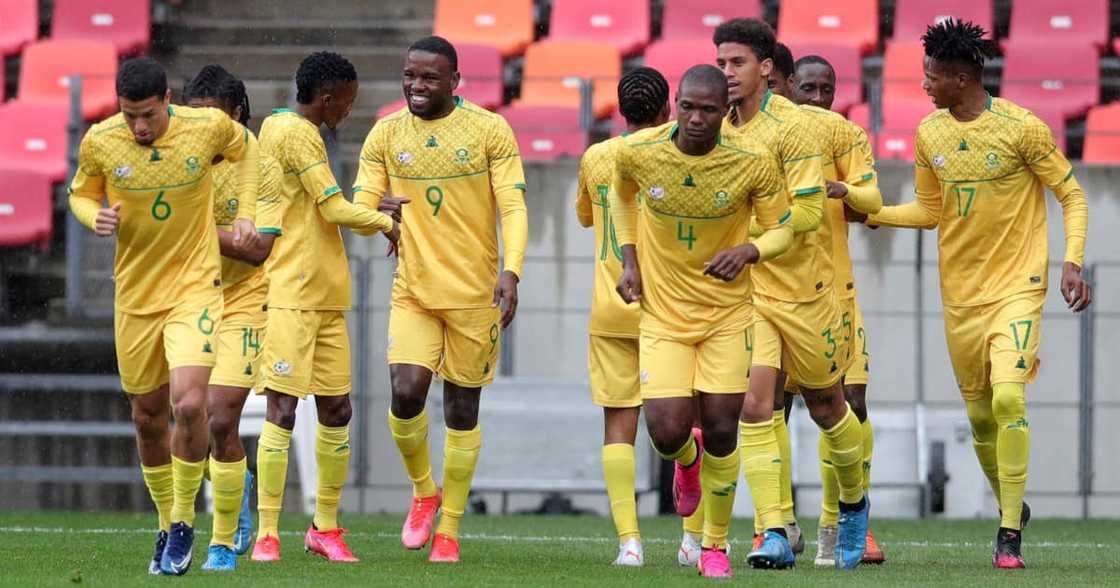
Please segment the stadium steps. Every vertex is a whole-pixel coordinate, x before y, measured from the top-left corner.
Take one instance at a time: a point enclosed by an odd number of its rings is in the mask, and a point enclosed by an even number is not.
[[[320,19],[295,19],[291,18],[251,20],[232,20],[219,18],[190,16],[175,21],[168,29],[166,38],[174,46],[184,46],[202,42],[209,45],[251,45],[264,46],[280,42],[287,44],[307,46],[347,46],[378,45],[402,47],[431,32],[432,24],[430,20],[380,20],[358,19],[339,22]]]
[[[163,60],[173,76],[183,77],[194,76],[205,64],[218,63],[245,79],[273,79],[290,80],[304,57],[317,48],[303,45],[276,44],[272,45],[183,45],[178,53]],[[398,46],[379,47],[358,45],[354,46],[336,46],[330,48],[344,55],[354,64],[359,76],[381,75],[401,70],[403,48]]]
[[[336,23],[340,24],[353,20],[370,20],[433,19],[435,0],[410,0],[406,2],[363,1],[345,0],[317,0],[310,2],[303,0],[191,0],[181,11],[179,15],[204,14],[210,17],[234,20],[291,19],[322,19],[326,14]]]

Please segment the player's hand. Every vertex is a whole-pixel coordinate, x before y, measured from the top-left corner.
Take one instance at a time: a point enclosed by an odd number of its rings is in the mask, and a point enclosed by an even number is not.
[[[616,291],[627,304],[639,302],[641,299],[643,291],[642,280],[640,273],[636,266],[624,266],[623,272],[616,287]]]
[[[1069,309],[1076,313],[1084,310],[1089,307],[1092,301],[1092,287],[1082,276],[1082,268],[1071,262],[1065,262],[1062,267],[1061,292],[1067,303]]]
[[[393,224],[393,229],[385,234],[385,235],[389,242],[386,251],[386,257],[390,257],[394,255],[399,255],[400,223],[398,220],[394,219]]]
[[[505,270],[501,274],[494,292],[492,307],[501,307],[501,316],[500,323],[503,330],[513,321],[516,312],[518,301],[518,285],[519,279],[517,275],[511,271]]]
[[[846,204],[844,204],[844,214],[846,222],[855,223],[865,223],[868,217],[868,215],[855,210]],[[870,228],[877,228],[877,226],[873,226]]]
[[[398,198],[386,196],[382,198],[378,205],[377,211],[390,215],[397,223],[402,222],[401,214],[403,209],[403,205],[412,201],[407,198]]]
[[[119,212],[121,208],[121,203],[117,203],[111,207],[100,209],[95,219],[94,231],[97,236],[106,237],[111,236],[116,233],[119,223]]]
[[[828,198],[837,199],[842,199],[848,195],[848,190],[846,185],[840,182],[826,181],[826,193]]]
[[[244,251],[255,249],[261,240],[252,221],[248,219],[239,218],[234,220],[232,227],[233,229],[233,244],[235,248]]]
[[[757,262],[760,254],[756,246],[752,244],[746,244],[719,252],[707,263],[703,273],[725,281],[731,281],[737,278],[746,265]]]

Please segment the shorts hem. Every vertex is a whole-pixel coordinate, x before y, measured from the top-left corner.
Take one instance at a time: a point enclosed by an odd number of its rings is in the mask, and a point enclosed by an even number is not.
[[[865,376],[849,377],[845,375],[843,379],[844,381],[844,385],[867,385],[869,382],[869,377]]]
[[[308,392],[299,389],[295,386],[283,385],[266,379],[256,386],[256,394],[261,395],[266,395],[269,390],[286,395],[296,397],[301,399],[306,398]]]
[[[604,408],[636,408],[642,406],[642,400],[640,399],[633,401],[621,401],[611,400],[603,401],[592,399],[592,403],[596,406]]]
[[[250,389],[255,386],[255,380],[250,379],[246,382],[245,380],[237,381],[235,379],[227,378],[214,378],[212,377],[209,383],[210,386],[223,386]]]
[[[387,359],[387,363],[389,366],[401,364],[412,365],[425,368],[434,374],[437,373],[437,365],[425,360],[416,359],[414,358],[389,356]]]
[[[308,395],[316,396],[333,397],[344,396],[350,394],[352,390],[352,386],[348,385],[347,386],[327,389],[316,389]]]
[[[451,376],[439,370],[438,374],[440,378],[457,386],[464,388],[482,388],[493,383],[494,379],[493,376],[476,381],[469,381]]]
[[[143,387],[145,388],[126,386],[122,381],[121,386],[122,391],[131,396],[143,396],[151,393],[163,386],[169,385],[169,379],[150,387]]]
[[[203,367],[211,369],[216,365],[216,358],[204,359],[191,358],[179,360],[173,363],[169,362],[168,367],[169,371],[172,370],[184,367]]]
[[[841,381],[843,374],[838,373],[835,377],[825,381],[821,384],[814,382],[807,382],[800,378],[796,378],[797,383],[802,390],[824,390],[836,384]]]
[[[728,386],[705,387],[697,385],[696,389],[696,393],[715,394],[724,394],[747,393],[750,382],[745,380],[743,387],[735,386],[736,387]]]
[[[649,391],[643,390],[641,393],[641,397],[642,401],[651,400],[673,398],[692,398],[695,394],[693,390],[671,389],[662,389],[660,390]]]

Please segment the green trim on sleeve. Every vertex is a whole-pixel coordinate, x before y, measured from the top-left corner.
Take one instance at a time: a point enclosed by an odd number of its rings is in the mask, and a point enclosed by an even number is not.
[[[309,170],[319,165],[327,164],[325,160],[322,160],[311,164],[300,170],[297,170],[293,172],[296,175],[300,175]]]
[[[818,186],[803,188],[794,191],[794,197],[800,197],[812,195],[822,191],[822,187]]]
[[[337,194],[341,192],[341,190],[336,184],[326,189],[323,194],[323,198],[327,198]]]
[[[524,183],[518,183],[514,185],[514,188],[519,189],[523,191],[527,191],[527,185]]]
[[[792,216],[792,211],[788,211],[780,217],[779,221],[779,225],[783,225],[787,223],[790,219]]]
[[[265,234],[277,235],[278,236],[282,234],[282,230],[280,228],[270,227],[265,227],[263,228],[258,228],[257,231],[258,233]]]
[[[872,173],[868,173],[863,175],[860,180],[861,182],[865,182],[870,180],[874,178],[876,174]]]
[[[1074,171],[1071,167],[1071,169],[1067,175],[1063,178],[1059,184],[1064,183],[1074,176]]]

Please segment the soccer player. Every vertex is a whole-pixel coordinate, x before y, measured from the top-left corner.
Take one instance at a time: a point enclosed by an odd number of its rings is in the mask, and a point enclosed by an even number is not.
[[[698,469],[704,505],[703,548],[697,569],[705,577],[728,577],[732,574],[727,552],[727,536],[740,466],[735,423],[747,388],[752,344],[751,272],[746,267],[785,253],[793,240],[779,169],[771,152],[745,135],[721,133],[722,121],[728,110],[727,81],[713,65],[697,65],[686,71],[677,90],[677,122],[640,131],[626,138],[615,156],[616,172],[609,198],[624,265],[616,290],[628,304],[640,302],[640,389],[650,436],[659,454],[685,467]],[[750,242],[748,232],[752,210],[765,233]],[[691,431],[699,418],[703,445]]]
[[[270,254],[275,240],[281,233],[283,206],[280,190],[282,175],[279,165],[269,156],[259,156],[260,185],[257,190],[256,225],[261,241],[248,252],[232,247],[231,225],[239,209],[241,195],[237,191],[233,166],[224,161],[214,165],[215,214],[221,252],[224,311],[217,335],[216,362],[210,376],[208,407],[211,449],[209,467],[214,496],[213,530],[207,559],[202,569],[219,571],[235,569],[237,556],[248,552],[252,538],[252,524],[249,503],[252,482],[238,430],[241,412],[256,374],[265,331],[268,282],[263,264]],[[250,120],[250,107],[244,84],[219,65],[206,65],[186,87],[183,98],[191,107],[217,107],[244,126]],[[249,133],[249,141],[256,142],[256,137]]]
[[[148,573],[182,575],[188,571],[192,559],[194,507],[207,459],[207,385],[215,360],[216,338],[223,311],[221,266],[218,234],[214,219],[211,162],[217,157],[237,163],[234,183],[245,198],[232,223],[231,246],[244,252],[256,247],[253,221],[258,180],[257,155],[246,129],[218,110],[171,106],[165,70],[151,58],[137,58],[122,63],[115,81],[121,112],[91,127],[82,139],[78,167],[70,187],[69,205],[77,219],[101,237],[116,236],[114,332],[121,386],[130,400],[143,476],[159,515],[159,531]],[[107,195],[109,207],[100,207]],[[173,414],[176,427],[168,427]]]
[[[304,538],[305,549],[335,562],[357,562],[343,537],[345,530],[338,525],[338,507],[349,464],[350,450],[349,424],[352,412],[350,350],[345,314],[351,307],[351,276],[339,226],[363,232],[383,231],[395,241],[398,226],[390,216],[352,204],[344,198],[328,165],[325,145],[318,131],[321,124],[335,129],[349,114],[359,89],[354,65],[336,53],[316,51],[302,61],[296,73],[297,110],[278,109],[265,119],[260,132],[261,151],[273,157],[284,172],[281,189],[287,208],[283,218],[284,237],[276,241],[267,266],[269,280],[267,320],[268,342],[262,352],[256,390],[267,395],[267,414],[258,446],[258,504],[260,527],[252,558],[255,562],[280,560],[278,525],[286,479],[289,448],[298,402],[313,393],[317,410],[316,457],[318,481],[314,519]]]
[[[1091,287],[1081,276],[1088,212],[1087,201],[1068,161],[1055,144],[1051,130],[1031,112],[1011,102],[988,95],[981,81],[984,61],[995,54],[994,44],[984,38],[987,33],[974,23],[950,19],[928,28],[922,39],[925,50],[923,87],[938,109],[920,122],[915,141],[915,202],[885,207],[867,221],[883,226],[937,228],[942,301],[949,354],[971,425],[976,455],[1000,506],[1001,518],[993,553],[993,566],[1004,569],[1025,567],[1021,552],[1022,526],[1030,516],[1023,499],[1027,475],[1030,431],[1025,408],[1025,385],[1034,379],[1039,366],[1042,309],[1048,284],[1047,214],[1043,188],[1051,189],[1062,208],[1066,244],[1060,290],[1071,311],[1080,312],[1092,303]]]
[[[603,472],[620,546],[614,565],[639,566],[643,565],[643,553],[636,512],[634,447],[641,404],[639,381],[639,308],[624,304],[614,290],[622,271],[621,250],[610,208],[609,191],[613,179],[616,151],[622,147],[623,137],[616,137],[589,147],[581,159],[576,206],[577,215],[582,226],[596,229],[596,272],[589,325],[588,370],[593,402],[604,409]],[[669,86],[663,76],[653,68],[641,67],[625,75],[618,84],[619,109],[628,122],[626,136],[642,129],[664,124],[669,118]]]
[[[459,531],[481,445],[478,415],[481,389],[493,381],[500,348],[500,332],[513,321],[517,304],[517,289],[527,242],[528,219],[524,201],[525,181],[516,140],[506,120],[453,94],[460,81],[456,49],[445,39],[433,36],[420,39],[407,48],[403,72],[403,91],[408,107],[376,122],[363,147],[354,191],[356,201],[370,207],[386,207],[386,191],[413,204],[387,206],[402,217],[399,263],[391,299],[388,354],[392,392],[388,424],[415,493],[400,536],[406,549],[420,549],[431,539],[435,512],[443,506],[429,556],[430,562],[458,562],[460,557]],[[428,444],[428,419],[425,406],[433,372],[444,380],[444,421],[446,426],[442,496],[432,477]],[[500,216],[504,257],[500,273],[497,225]]]
[[[747,556],[752,567],[783,568],[793,565],[794,558],[781,510],[781,444],[789,441],[784,415],[774,413],[779,370],[784,370],[801,391],[811,416],[825,434],[840,482],[841,494],[837,566],[847,569],[857,566],[864,550],[869,507],[862,490],[862,434],[857,420],[844,401],[840,378],[849,358],[833,283],[831,245],[817,229],[821,226],[825,193],[819,139],[822,130],[790,101],[767,91],[767,81],[772,69],[775,43],[773,29],[759,19],[735,19],[717,26],[713,39],[717,49],[717,63],[730,81],[732,107],[727,121],[741,133],[754,137],[775,153],[782,168],[792,213],[790,224],[796,234],[793,252],[758,266],[754,272],[755,338],[750,391],[743,404],[740,435],[745,475],[751,487],[763,531],[761,543]]]

